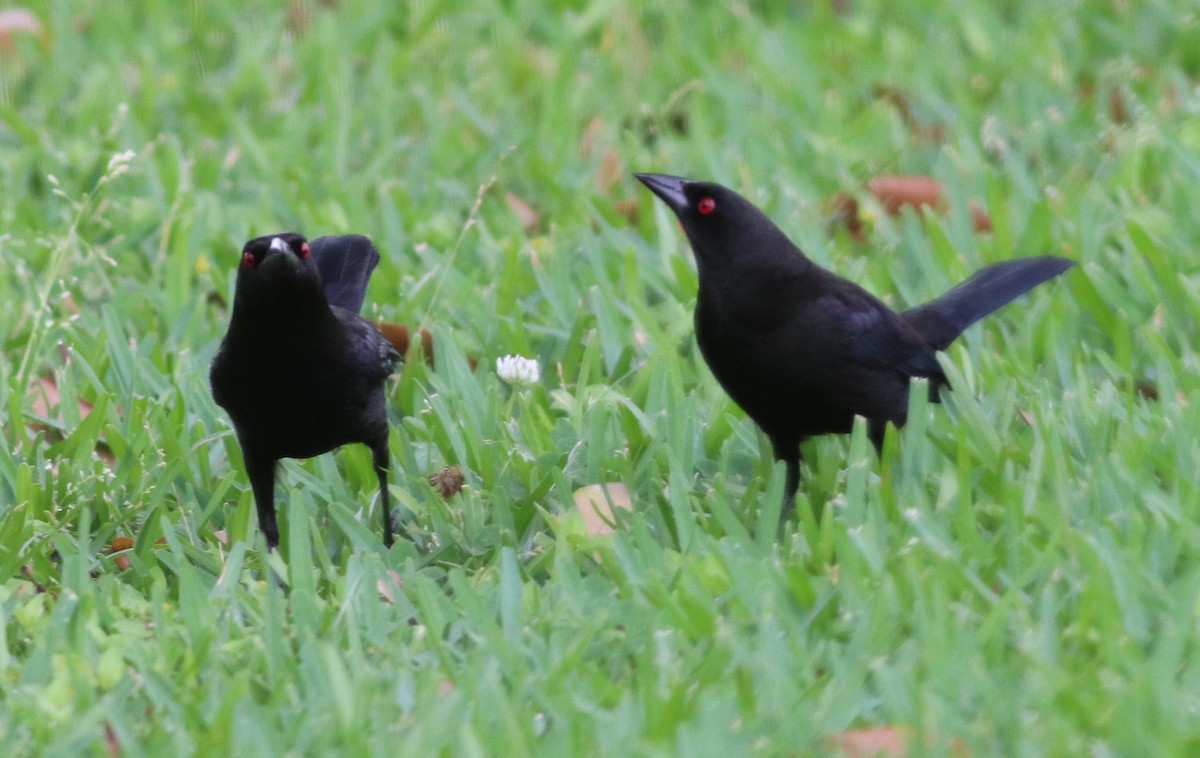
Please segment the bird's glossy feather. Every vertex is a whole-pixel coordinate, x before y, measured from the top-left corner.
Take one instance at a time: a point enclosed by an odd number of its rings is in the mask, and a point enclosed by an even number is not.
[[[850,431],[857,416],[866,417],[871,440],[881,447],[886,424],[903,425],[907,417],[909,381],[914,377],[929,378],[931,395],[946,380],[936,356],[970,324],[1072,266],[1070,261],[1049,256],[990,265],[932,302],[899,314],[857,285],[816,265],[771,221],[748,200],[722,185],[657,174],[635,175],[675,213],[691,243],[697,265],[699,284],[695,317],[697,344],[718,382],[770,438],[777,458],[788,464],[784,511],[792,507],[799,474],[799,443],[809,436]]]
[[[364,301],[369,280],[380,259],[380,255],[369,238],[362,235],[351,234],[336,236],[322,236],[311,241],[311,250],[319,273],[323,291],[329,305],[359,314]]]

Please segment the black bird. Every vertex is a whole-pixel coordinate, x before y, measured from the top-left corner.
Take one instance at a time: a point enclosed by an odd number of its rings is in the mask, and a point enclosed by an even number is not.
[[[816,265],[751,202],[722,185],[657,174],[634,174],[675,212],[691,244],[697,263],[699,289],[694,318],[698,347],[719,383],[770,439],[776,459],[786,463],[784,514],[792,510],[799,482],[800,444],[810,436],[851,431],[855,415],[865,417],[873,444],[880,450],[887,422],[901,427],[906,421],[910,378],[929,378],[931,399],[936,401],[938,387],[949,384],[936,358],[965,328],[1032,288],[1074,266],[1070,260],[1049,256],[1015,260],[987,266],[937,299],[899,314],[857,285]]]
[[[237,275],[234,302],[228,331],[211,366],[210,379],[214,400],[230,414],[238,437],[257,508],[259,524],[270,548],[278,547],[279,537],[274,505],[275,470],[280,458],[311,458],[348,443],[363,443],[371,449],[380,487],[384,544],[390,547],[393,541],[387,478],[389,464],[388,435],[384,384],[400,356],[375,326],[358,315],[370,275],[381,257],[369,239],[361,235],[325,236],[309,242],[299,233],[280,233],[251,239],[243,248]]]

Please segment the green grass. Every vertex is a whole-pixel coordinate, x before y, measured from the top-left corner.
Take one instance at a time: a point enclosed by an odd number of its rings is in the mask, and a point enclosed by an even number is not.
[[[7,755],[369,754],[378,755],[814,755],[829,749],[824,737],[848,728],[905,724],[918,754],[966,745],[973,755],[1192,755],[1200,746],[1200,379],[1200,224],[1199,16],[1193,2],[855,2],[841,16],[823,3],[422,2],[144,3],[49,0],[34,7],[48,33],[0,46],[0,418],[0,753]],[[969,331],[945,358],[957,391],[933,408],[915,386],[910,424],[877,461],[863,433],[810,443],[798,519],[778,541],[770,524],[783,483],[763,438],[721,392],[695,349],[690,318],[697,280],[686,242],[670,215],[628,175],[639,169],[721,180],[757,201],[811,256],[899,305],[931,298],[985,262],[1047,252],[1077,259],[1078,269]],[[437,370],[413,362],[391,387],[393,482],[407,537],[383,551],[369,454],[357,448],[282,467],[281,554],[265,555],[229,421],[208,395],[207,366],[224,331],[238,250],[247,237],[278,230],[369,233],[385,254],[367,296],[372,316],[434,328]],[[873,175],[930,174],[947,184],[947,215],[886,217],[864,188]],[[634,505],[612,537],[589,537],[571,513],[575,488],[603,481],[625,483]],[[861,198],[872,221],[866,246],[829,227],[828,198],[843,189]],[[494,358],[511,352],[542,361],[541,384],[514,390],[494,376]],[[424,479],[448,464],[464,469],[468,489],[444,502]],[[53,377],[61,407],[34,412],[38,377]],[[996,231],[972,234],[967,198],[987,208]],[[528,229],[504,201],[510,192],[539,213]],[[115,536],[134,537],[125,571],[108,549]],[[903,92],[908,120],[880,87]],[[134,150],[124,174],[108,162]]]

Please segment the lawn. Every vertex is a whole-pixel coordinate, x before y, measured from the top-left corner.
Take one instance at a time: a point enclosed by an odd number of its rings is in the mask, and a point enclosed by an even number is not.
[[[845,755],[846,730],[895,729],[911,755],[1194,755],[1200,748],[1200,221],[1200,13],[1190,0],[1033,2],[614,2],[293,0],[286,3],[44,1],[0,26],[0,755]],[[815,259],[900,307],[932,298],[985,263],[1034,254],[1066,255],[1079,266],[968,331],[943,357],[956,390],[934,407],[914,384],[909,425],[876,457],[864,432],[809,442],[797,516],[779,537],[773,523],[784,482],[763,436],[720,390],[694,346],[695,263],[673,216],[630,176],[648,170],[720,181],[751,197]],[[403,528],[394,549],[383,550],[371,457],[361,446],[280,467],[281,552],[266,554],[230,421],[208,393],[208,365],[226,328],[241,243],[277,231],[370,234],[383,254],[364,308],[372,318],[432,330],[435,366],[413,354],[390,388],[393,499]],[[895,214],[867,186],[886,175],[932,176],[944,185],[939,209]],[[581,515],[575,493],[603,482],[618,501],[611,535]],[[540,361],[541,380],[513,387],[497,377],[495,359],[512,353]],[[467,487],[445,499],[426,477],[459,466]],[[989,217],[991,231],[975,232],[971,205]]]

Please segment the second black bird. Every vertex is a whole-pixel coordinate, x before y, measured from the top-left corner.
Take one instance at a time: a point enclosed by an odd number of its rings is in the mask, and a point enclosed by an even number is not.
[[[697,263],[699,290],[694,317],[698,347],[719,383],[770,438],[776,458],[786,464],[784,513],[792,510],[799,480],[800,443],[811,436],[851,431],[855,416],[865,416],[872,441],[880,448],[888,421],[899,427],[906,423],[909,383],[914,376],[930,379],[932,397],[947,380],[936,358],[965,328],[1033,287],[1071,268],[1072,261],[1050,256],[1008,261],[988,266],[942,296],[922,306],[897,313],[857,285],[816,265],[752,203],[723,185],[664,175],[636,174],[637,178],[666,203],[678,218],[692,246]]]
[[[368,238],[356,235],[317,238],[311,244],[299,233],[281,233],[252,239],[244,246],[239,265],[229,329],[211,366],[210,379],[214,400],[230,414],[241,448],[257,509],[259,524],[270,548],[278,547],[279,537],[274,504],[275,471],[280,458],[309,458],[349,443],[361,443],[370,447],[379,482],[385,546],[393,543],[387,475],[389,465],[388,434],[384,384],[400,356],[375,326],[358,315],[370,276],[380,256]]]

